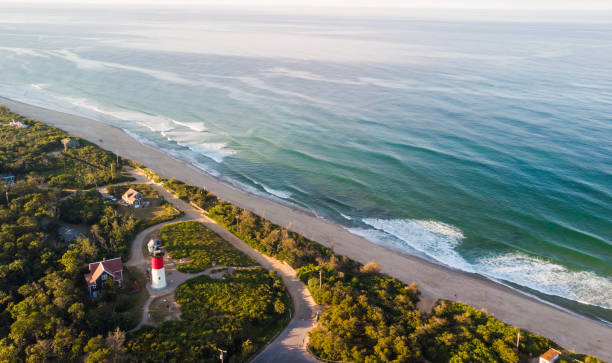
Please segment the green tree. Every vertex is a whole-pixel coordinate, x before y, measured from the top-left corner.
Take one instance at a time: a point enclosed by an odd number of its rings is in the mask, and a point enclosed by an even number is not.
[[[12,344],[8,338],[3,338],[0,342],[0,363],[12,363],[18,361],[19,349],[13,344]]]
[[[101,335],[99,335],[90,339],[84,349],[85,352],[88,353],[85,362],[88,363],[112,363],[113,354],[110,348],[107,347],[104,340]]]
[[[274,303],[274,310],[277,314],[281,315],[285,313],[286,309],[286,307],[284,303],[279,299],[276,299]]]

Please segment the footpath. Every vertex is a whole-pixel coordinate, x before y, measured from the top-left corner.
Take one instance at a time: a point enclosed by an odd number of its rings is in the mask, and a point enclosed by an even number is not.
[[[314,301],[305,285],[298,279],[296,271],[290,266],[283,262],[265,255],[254,249],[192,205],[176,197],[162,186],[151,181],[138,170],[134,170],[131,175],[137,179],[130,183],[139,184],[148,184],[177,209],[184,211],[183,217],[147,228],[139,233],[132,242],[129,257],[125,265],[137,269],[146,274],[149,262],[142,253],[143,246],[149,237],[165,225],[172,223],[191,220],[200,222],[223,238],[233,246],[246,254],[266,269],[276,271],[286,287],[291,297],[293,306],[292,319],[284,330],[255,357],[250,362],[319,362],[307,351],[308,333],[316,324],[313,318],[320,308]],[[150,296],[145,304],[141,321],[134,330],[138,329],[145,324],[149,323],[149,306],[155,298],[170,294],[181,284],[189,279],[205,274],[211,274],[212,269],[208,269],[199,273],[190,274],[180,272],[171,265],[167,267],[167,288],[160,290],[153,290],[148,283],[147,288]]]

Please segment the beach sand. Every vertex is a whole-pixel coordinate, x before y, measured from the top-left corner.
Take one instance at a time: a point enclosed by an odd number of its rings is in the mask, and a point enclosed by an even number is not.
[[[336,252],[365,264],[374,258],[378,261],[383,272],[406,283],[417,282],[425,300],[431,302],[438,298],[452,299],[483,309],[502,321],[550,338],[566,348],[579,353],[591,354],[605,360],[612,361],[612,328],[595,321],[560,309],[480,276],[453,270],[416,257],[385,248],[351,233],[340,226],[321,219],[309,213],[246,192],[214,178],[186,163],[175,159],[152,147],[142,144],[118,128],[94,120],[33,106],[0,97],[0,102],[15,112],[60,128],[72,134],[86,139],[122,156],[142,163],[166,178],[176,178],[187,183],[203,187],[225,200],[249,210],[331,248]]]

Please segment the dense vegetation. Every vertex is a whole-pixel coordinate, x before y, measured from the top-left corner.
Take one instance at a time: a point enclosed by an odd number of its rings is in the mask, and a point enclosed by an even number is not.
[[[181,306],[181,321],[165,321],[159,328],[147,327],[140,330],[126,343],[131,356],[137,359],[149,361],[218,362],[219,348],[228,351],[229,362],[243,362],[272,338],[286,323],[289,317],[288,298],[283,285],[273,272],[267,272],[259,268],[234,271],[231,277],[224,279],[213,279],[206,276],[201,276],[188,281],[177,288],[175,293],[177,301]]]
[[[65,152],[61,140],[70,136],[61,130],[35,121],[24,119],[23,123],[29,126],[28,128],[19,128],[8,126],[8,121],[19,116],[0,105],[0,172],[10,172],[20,176],[33,172],[43,177],[52,186],[68,188],[86,189],[99,185],[128,180],[125,176],[120,173],[120,166],[116,156],[95,146],[85,140],[76,138],[81,146],[75,149],[69,148]]]
[[[88,262],[126,254],[130,240],[142,225],[131,214],[121,213],[115,204],[101,202],[96,191],[87,191],[90,187],[127,179],[121,173],[121,159],[81,139],[79,148],[64,150],[60,140],[68,136],[62,131],[31,120],[23,120],[30,127],[23,129],[6,126],[15,115],[0,107],[0,173],[9,172],[17,176],[17,183],[9,187],[1,185],[0,212],[0,362],[31,361],[72,361],[109,362],[124,359],[124,331],[133,327],[140,317],[132,311],[138,299],[112,283],[100,299],[89,300],[83,278]],[[429,361],[433,362],[492,361],[517,362],[542,353],[550,346],[558,346],[545,338],[522,331],[518,349],[516,343],[517,329],[467,305],[450,301],[439,301],[430,313],[417,311],[418,288],[380,274],[375,263],[363,266],[293,232],[219,199],[201,188],[190,186],[174,180],[163,180],[149,170],[145,171],[179,195],[208,211],[211,217],[261,252],[285,261],[298,270],[298,275],[307,285],[316,301],[327,306],[318,326],[311,333],[310,350],[323,359],[351,361]],[[283,325],[289,309],[283,286],[275,276],[258,270],[236,272],[228,280],[215,280],[202,276],[183,285],[177,290],[183,320],[165,322],[160,329],[148,327],[136,333],[126,346],[135,359],[154,360],[216,361],[217,348],[229,350],[231,359],[239,361],[249,356]],[[195,256],[193,269],[200,269],[223,256],[211,255],[215,249],[194,236],[187,246],[176,245],[173,253]],[[88,236],[66,244],[57,239],[56,227],[67,222],[84,225],[89,231]],[[595,361],[590,357],[579,357],[585,361]]]
[[[143,229],[156,224],[175,219],[180,216],[183,212],[175,208],[169,203],[153,188],[147,184],[123,184],[119,185],[111,185],[107,187],[107,192],[119,200],[127,190],[131,188],[141,193],[143,197],[151,204],[148,207],[135,209],[130,207],[118,208],[124,215],[134,218],[138,224],[139,229]]]
[[[150,174],[183,199],[188,200],[208,211],[209,216],[261,252],[285,261],[298,270],[298,275],[307,285],[316,302],[327,306],[317,327],[311,331],[309,348],[315,355],[327,360],[362,362],[400,362],[404,361],[461,362],[479,361],[524,362],[543,353],[551,346],[561,349],[557,344],[543,337],[521,330],[518,349],[515,344],[519,330],[465,304],[449,301],[439,301],[430,313],[421,313],[416,307],[419,293],[416,284],[407,285],[379,273],[376,262],[363,266],[320,245],[248,211],[221,200],[201,188],[190,186],[174,180],[165,181],[149,170]],[[593,361],[597,358],[574,355],[566,351],[568,355]]]
[[[320,288],[318,266],[304,266],[298,270],[299,277],[306,282],[316,301],[331,307],[322,316],[320,324],[311,333],[310,349],[317,355],[330,360],[383,362],[388,361],[420,361],[424,359],[432,362],[491,361],[516,362],[528,360],[530,356],[542,353],[552,344],[549,340],[523,331],[518,353],[515,347],[518,330],[505,324],[482,312],[461,303],[440,301],[430,314],[423,314],[416,309],[418,290],[416,284],[406,285],[394,279],[379,274],[375,263],[359,267],[335,258],[319,266],[323,270]]]
[[[191,202],[201,208],[207,210],[219,203],[218,198],[213,194],[201,188],[189,185],[175,179],[171,179],[164,182],[164,186],[172,191],[181,199]],[[153,172],[148,170],[148,175],[159,182],[163,180]]]
[[[60,130],[29,120],[23,120],[31,127],[22,129],[7,126],[7,121],[17,116],[1,108],[0,172],[14,173],[18,179],[14,185],[0,185],[3,193],[0,204],[0,362],[37,361],[60,361],[115,362],[135,359],[128,356],[124,347],[126,336],[123,332],[134,327],[140,319],[144,293],[130,294],[127,289],[135,282],[130,273],[124,269],[124,287],[119,287],[111,278],[100,299],[89,299],[83,277],[88,270],[87,263],[107,257],[126,256],[129,244],[136,232],[148,225],[176,217],[180,213],[167,203],[148,185],[125,185],[109,188],[110,192],[119,197],[129,187],[135,187],[147,198],[155,199],[156,207],[135,210],[102,200],[100,193],[89,187],[127,179],[121,175],[121,164],[113,164],[118,158],[82,140],[79,148],[64,150],[59,140],[68,136]],[[152,359],[158,351],[164,356],[194,361],[215,361],[218,356],[217,346],[229,351],[232,361],[240,361],[253,354],[285,325],[289,317],[289,299],[279,279],[257,267],[249,270],[237,270],[225,280],[214,280],[203,276],[180,287],[177,292],[178,301],[181,305],[182,321],[167,322],[177,330],[158,330],[147,328],[137,334],[130,342],[130,352],[139,358]],[[249,266],[257,264],[200,224],[184,223],[166,232],[175,239],[173,251],[191,259],[190,269],[200,270],[214,262],[234,266]],[[86,236],[69,243],[62,242],[57,233],[58,227],[67,223],[78,226],[80,231],[87,230]],[[92,165],[115,165],[105,175]],[[155,208],[168,209],[167,213],[146,215]],[[151,334],[155,335],[155,344],[149,345]],[[167,338],[158,335],[169,334]]]
[[[1,184],[0,214],[0,362],[32,361],[82,361],[85,356],[88,361],[106,362],[122,356],[123,331],[135,325],[134,315],[131,310],[137,297],[116,286],[111,286],[101,299],[93,302],[88,296],[83,278],[88,262],[97,261],[104,257],[114,257],[126,248],[128,234],[133,232],[131,223],[117,214],[113,207],[102,202],[97,191],[84,191],[87,187],[112,180],[124,180],[120,173],[120,165],[110,166],[118,159],[111,154],[83,141],[80,148],[64,151],[60,139],[68,136],[62,131],[31,120],[23,120],[29,128],[18,128],[7,126],[8,121],[17,116],[0,107],[0,173],[13,173],[18,181],[12,185]],[[83,224],[91,228],[90,239],[80,238],[70,243],[64,243],[57,236],[57,228],[66,222]],[[60,187],[74,188],[78,191],[62,191]]]
[[[60,213],[61,219],[67,222],[77,224],[81,223],[92,224],[99,219],[104,207],[104,202],[102,201],[100,193],[94,189],[84,191],[77,191],[74,196],[68,197],[62,200],[60,204]]]
[[[226,241],[205,226],[198,222],[190,221],[185,222],[178,222],[164,226],[160,231],[160,238],[165,248],[173,259],[181,259],[185,258],[189,261],[179,265],[178,270],[185,272],[198,272],[215,265],[220,266],[251,266],[257,263],[240,251],[233,247]]]
[[[89,340],[100,334],[104,334],[117,327],[125,329],[135,324],[129,311],[133,304],[132,297],[115,290],[110,290],[100,301],[92,301],[87,297],[83,277],[88,262],[98,260],[105,255],[98,245],[86,239],[79,239],[69,244],[58,243],[48,227],[56,224],[57,216],[55,210],[59,195],[57,191],[39,189],[39,179],[31,178],[18,182],[8,190],[9,204],[0,202],[0,239],[2,243],[0,247],[0,362],[59,360],[57,361],[80,361]],[[53,221],[48,224],[42,222],[49,219]]]

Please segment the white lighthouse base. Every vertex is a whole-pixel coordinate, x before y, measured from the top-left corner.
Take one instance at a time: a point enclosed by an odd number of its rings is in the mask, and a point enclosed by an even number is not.
[[[157,290],[166,288],[167,286],[165,275],[165,268],[163,267],[160,269],[153,269],[151,273],[151,288]]]

